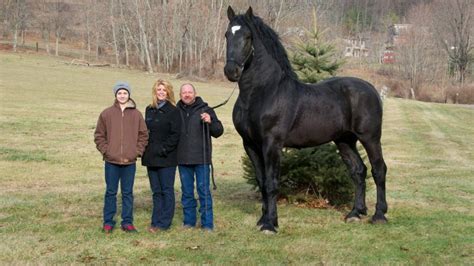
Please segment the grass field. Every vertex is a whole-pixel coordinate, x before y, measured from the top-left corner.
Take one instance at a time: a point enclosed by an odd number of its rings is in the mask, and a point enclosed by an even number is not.
[[[344,211],[332,209],[308,209],[289,204],[279,204],[280,233],[270,236],[260,233],[255,226],[261,207],[256,194],[241,176],[240,158],[244,151],[231,122],[232,97],[230,104],[216,110],[225,127],[225,134],[214,142],[214,160],[218,190],[214,191],[216,229],[212,234],[196,230],[185,231],[180,228],[182,212],[179,202],[179,178],[176,183],[177,207],[172,229],[167,232],[152,235],[146,232],[151,212],[151,195],[145,169],[139,165],[135,185],[135,224],[141,233],[132,235],[117,231],[108,237],[101,232],[104,185],[103,162],[93,142],[93,133],[99,113],[113,102],[112,85],[117,80],[128,80],[132,85],[132,95],[142,112],[149,103],[153,81],[158,77],[171,80],[176,90],[185,80],[176,80],[165,74],[145,74],[138,71],[70,66],[57,59],[32,55],[0,53],[0,188],[0,264],[78,264],[89,263],[154,264],[158,263],[189,264],[456,264],[472,264],[474,257],[474,109],[450,105],[432,104],[389,98],[384,104],[383,148],[388,169],[387,181],[388,225],[370,225],[366,220],[358,224],[343,223]],[[235,84],[223,83],[195,83],[199,93],[212,105],[218,104],[228,96]],[[373,180],[368,180],[368,204],[370,212],[374,212],[375,194]]]

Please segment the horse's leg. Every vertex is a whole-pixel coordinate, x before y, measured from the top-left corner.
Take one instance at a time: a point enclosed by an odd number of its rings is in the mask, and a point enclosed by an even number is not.
[[[372,167],[372,174],[376,185],[377,191],[377,198],[376,209],[375,213],[372,217],[371,222],[374,223],[386,223],[387,220],[384,214],[387,212],[386,194],[385,189],[386,176],[387,168],[383,158],[381,144],[379,140],[368,141],[364,141],[360,140],[366,150]]]
[[[281,146],[269,137],[264,143],[263,148],[264,174],[265,173],[264,181],[265,185],[267,200],[267,207],[263,222],[261,229],[263,231],[267,231],[276,232],[276,227],[278,227],[277,207],[278,185],[278,179],[280,171]]]
[[[357,139],[354,137],[349,140],[337,141],[336,144],[340,152],[341,157],[344,162],[347,166],[354,183],[356,191],[355,192],[355,197],[354,204],[353,208],[349,214],[347,214],[345,218],[346,222],[359,221],[361,217],[359,215],[367,215],[367,209],[365,201],[366,184],[365,180],[367,173],[367,168],[363,162],[358,152],[356,147],[356,143]]]
[[[244,142],[244,148],[252,163],[254,167],[257,183],[261,192],[262,196],[262,214],[261,218],[257,221],[257,226],[262,226],[265,219],[265,215],[268,203],[267,200],[264,178],[265,177],[264,172],[264,166],[262,157],[261,152],[251,145]]]

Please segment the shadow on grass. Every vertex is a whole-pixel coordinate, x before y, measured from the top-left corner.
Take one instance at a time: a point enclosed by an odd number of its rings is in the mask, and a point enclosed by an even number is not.
[[[254,191],[250,185],[246,184],[243,179],[242,182],[238,182],[226,180],[217,180],[217,190],[211,190],[214,203],[218,208],[224,208],[229,210],[233,209],[246,214],[251,214],[255,212],[255,205],[261,205],[260,193]],[[134,208],[151,211],[152,207],[152,195],[148,187],[134,192]],[[179,187],[179,179],[178,182],[178,188],[175,188],[175,192],[176,210],[182,210],[181,201],[181,191]],[[198,200],[197,194],[195,194],[196,200]]]

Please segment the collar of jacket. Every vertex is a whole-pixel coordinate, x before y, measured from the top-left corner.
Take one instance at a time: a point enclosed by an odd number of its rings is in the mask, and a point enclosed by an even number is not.
[[[182,110],[187,111],[192,111],[200,109],[200,108],[208,106],[208,104],[203,101],[201,97],[197,96],[195,99],[194,103],[190,104],[192,105],[187,105],[183,103],[181,99],[176,106],[180,107]]]
[[[155,108],[150,105],[147,107],[150,108],[152,110],[161,110],[161,111],[166,113],[172,111],[173,109],[173,105],[168,101],[166,101],[166,102],[163,106],[159,108]]]
[[[133,99],[129,98],[128,103],[127,101],[125,109],[134,109],[136,108],[136,104]],[[120,109],[120,105],[118,101],[116,99],[114,102],[114,106]]]

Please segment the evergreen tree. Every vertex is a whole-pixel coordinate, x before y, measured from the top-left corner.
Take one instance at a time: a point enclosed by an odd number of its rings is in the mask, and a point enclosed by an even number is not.
[[[335,46],[324,41],[324,31],[321,31],[317,25],[316,13],[313,10],[313,28],[310,30],[306,30],[305,36],[299,40],[296,46],[296,51],[293,52],[291,58],[292,65],[300,80],[307,83],[315,83],[335,75],[340,66],[343,64],[343,60],[337,60],[336,55]]]

